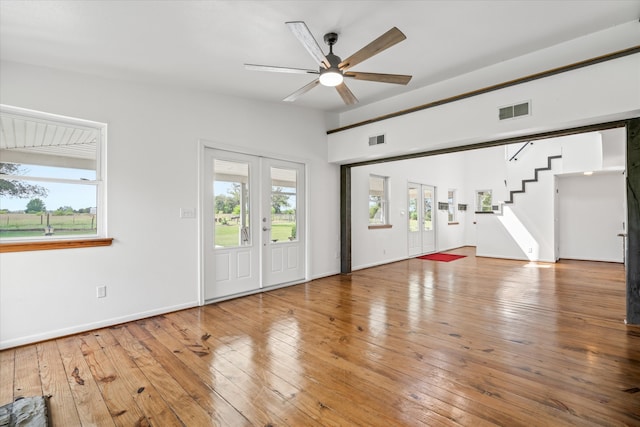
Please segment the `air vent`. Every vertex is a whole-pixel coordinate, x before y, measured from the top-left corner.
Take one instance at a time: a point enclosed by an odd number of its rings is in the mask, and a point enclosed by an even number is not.
[[[530,115],[530,101],[509,106],[499,108],[499,120],[503,120],[510,119],[518,117]]]
[[[381,135],[380,135],[369,137],[369,146],[379,145],[380,144],[384,144],[385,142],[385,135],[383,134]]]

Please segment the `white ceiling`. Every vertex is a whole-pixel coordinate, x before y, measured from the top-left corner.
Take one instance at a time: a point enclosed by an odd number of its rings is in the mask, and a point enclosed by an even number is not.
[[[242,64],[249,63],[313,69],[317,65],[284,23],[293,20],[303,20],[324,50],[323,34],[333,31],[340,35],[333,52],[344,59],[395,25],[408,39],[351,69],[359,71],[414,75],[407,87],[381,83],[347,80],[349,86],[362,105],[386,98],[611,27],[636,20],[640,17],[640,0],[399,1],[35,1],[0,0],[0,59],[82,72],[106,77],[178,86],[276,103],[312,80],[314,76],[246,71]],[[319,86],[296,101],[296,105],[337,112],[347,109],[334,89]]]

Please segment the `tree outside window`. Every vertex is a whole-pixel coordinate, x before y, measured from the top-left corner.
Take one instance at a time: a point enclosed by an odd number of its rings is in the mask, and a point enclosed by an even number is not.
[[[388,177],[374,175],[370,175],[369,180],[369,225],[384,225],[388,224]]]
[[[492,211],[492,190],[476,190],[476,211],[481,212],[488,212]]]
[[[456,206],[456,190],[454,189],[452,190],[448,190],[448,222],[451,223],[456,222],[456,215],[457,211]]]

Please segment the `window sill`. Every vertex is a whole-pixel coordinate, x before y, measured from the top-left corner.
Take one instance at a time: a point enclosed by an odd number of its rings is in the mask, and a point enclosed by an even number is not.
[[[62,249],[81,248],[106,246],[110,246],[113,242],[113,238],[92,238],[88,239],[66,240],[39,241],[35,242],[22,242],[0,243],[0,253],[19,252],[29,251],[50,250]]]
[[[378,225],[370,225],[369,224],[368,229],[387,229],[392,228],[392,225],[390,224],[382,224]]]

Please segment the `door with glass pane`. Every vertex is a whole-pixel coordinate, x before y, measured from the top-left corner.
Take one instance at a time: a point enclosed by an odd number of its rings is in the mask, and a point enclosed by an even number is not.
[[[259,158],[251,156],[219,150],[205,150],[205,167],[204,234],[204,266],[205,284],[204,288],[205,300],[210,300],[256,290],[260,288],[260,247],[259,216]]]
[[[209,301],[255,292],[264,287],[280,285],[301,281],[305,279],[304,165],[295,163],[220,150],[206,149],[205,153],[203,214],[204,228],[204,300]]]
[[[261,222],[262,228],[263,286],[272,286],[304,280],[305,275],[305,254],[304,165],[296,163],[264,158],[262,162],[262,211]]]
[[[422,254],[434,252],[436,248],[435,221],[436,215],[433,214],[433,205],[435,198],[435,187],[428,185],[413,183],[409,183],[408,186],[408,252],[409,256],[414,256]]]

